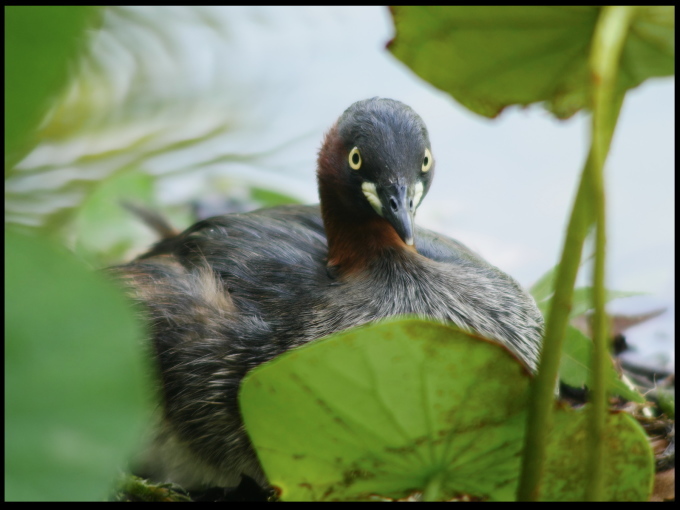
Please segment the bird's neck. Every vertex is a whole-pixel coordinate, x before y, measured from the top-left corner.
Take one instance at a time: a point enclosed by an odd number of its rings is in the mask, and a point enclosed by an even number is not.
[[[327,133],[318,158],[318,181],[322,216],[326,232],[328,245],[328,265],[337,267],[344,274],[355,272],[368,267],[374,260],[384,256],[388,249],[404,250],[415,252],[415,248],[404,243],[390,223],[368,207],[352,207],[347,205],[349,201],[340,198],[351,195],[352,191],[340,169],[345,165],[346,152],[336,124]]]
[[[337,190],[326,189],[320,184],[321,211],[328,243],[328,266],[334,266],[338,268],[341,274],[353,273],[369,267],[375,260],[386,256],[387,252],[391,250],[411,252],[415,252],[415,247],[406,245],[389,222],[383,218],[371,212],[364,213],[348,210],[337,196]]]

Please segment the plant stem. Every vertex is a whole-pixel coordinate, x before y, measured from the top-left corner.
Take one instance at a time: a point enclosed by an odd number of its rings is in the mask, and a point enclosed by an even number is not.
[[[604,202],[595,196],[594,179],[595,168],[599,163],[600,199],[604,197],[601,178],[602,170],[622,101],[622,95],[619,101],[610,103],[611,109],[604,112],[607,123],[597,125],[602,127],[596,141],[594,132],[588,157],[582,172],[579,187],[570,218],[565,241],[555,281],[555,291],[548,314],[543,347],[537,375],[531,385],[522,467],[517,496],[518,501],[538,501],[548,435],[551,428],[554,394],[562,348],[572,301],[574,286],[581,258],[583,244],[589,229],[597,217],[596,207],[604,218]],[[603,8],[597,29],[605,17],[611,16],[609,10],[618,8]],[[600,387],[604,388],[603,370],[600,374]],[[603,264],[604,253],[600,253],[602,258],[598,263]],[[615,68],[618,62],[619,52],[614,63]]]
[[[548,314],[543,346],[537,375],[531,383],[528,414],[521,473],[517,499],[521,501],[534,501],[538,500],[548,434],[551,424],[555,387],[563,342],[572,301],[573,289],[580,263],[583,244],[593,217],[590,198],[590,177],[592,156],[589,155],[582,172],[579,188],[572,210],[562,254],[555,281],[555,291]]]
[[[590,394],[592,403],[590,411],[588,444],[589,458],[586,474],[587,483],[585,496],[588,501],[603,501],[604,457],[604,434],[607,405],[606,368],[609,362],[607,322],[605,307],[606,218],[605,209],[604,165],[608,152],[608,143],[615,127],[618,111],[615,107],[615,84],[620,57],[634,12],[634,7],[606,6],[602,10],[596,26],[591,52],[590,67],[592,79],[593,103],[592,130],[592,146],[593,162],[591,175],[593,192],[595,200],[596,233],[595,242],[595,260],[593,270],[593,302],[594,312],[592,329],[594,346],[593,363],[593,381]]]
[[[443,476],[441,472],[437,472],[436,474],[431,477],[428,481],[423,493],[423,501],[429,502],[430,501],[439,501],[441,484]]]

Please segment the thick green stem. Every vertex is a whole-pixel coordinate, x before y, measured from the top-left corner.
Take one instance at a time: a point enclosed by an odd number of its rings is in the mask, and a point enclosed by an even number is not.
[[[517,497],[521,501],[538,501],[548,435],[551,428],[554,394],[562,348],[572,301],[573,289],[580,262],[584,240],[592,223],[597,217],[599,226],[604,227],[604,194],[602,180],[602,168],[608,152],[615,123],[622,101],[612,101],[613,95],[609,95],[608,111],[593,110],[599,121],[597,135],[594,130],[588,158],[584,167],[568,227],[562,254],[555,281],[555,291],[547,320],[544,343],[537,375],[531,385],[522,469]],[[609,16],[619,17],[618,9],[630,8],[604,7],[596,28],[596,35],[602,28],[601,24],[609,25]],[[595,384],[606,392],[603,367],[606,361],[602,359],[601,351],[597,351],[594,357],[599,366]],[[604,306],[604,286],[593,293],[599,295],[594,299],[602,299],[598,318],[600,326],[607,323],[602,314]],[[600,251],[594,267],[602,266],[597,273],[597,277],[604,281],[604,252]],[[603,55],[608,59],[613,59],[614,70],[618,64],[620,53]],[[604,246],[604,229],[600,227],[598,236],[602,236],[598,248],[599,252]],[[597,423],[605,423],[601,404]],[[597,106],[598,87],[593,86],[594,101]],[[593,53],[598,52],[600,47],[594,38]],[[628,25],[617,25],[626,29],[621,32],[624,41]],[[600,485],[600,475],[592,485],[596,488]],[[593,75],[595,83],[601,76]],[[598,442],[599,433],[594,440]],[[593,62],[602,62],[595,58]]]
[[[568,226],[565,242],[555,281],[555,293],[551,303],[537,376],[531,383],[528,416],[521,475],[517,498],[521,501],[534,501],[538,500],[548,434],[551,427],[554,393],[564,336],[571,307],[574,286],[581,258],[583,244],[592,220],[590,188],[591,156],[589,156],[582,173],[579,187]]]
[[[423,501],[429,502],[430,501],[439,501],[440,495],[440,490],[443,477],[442,473],[438,472],[433,476],[428,481],[423,493]]]
[[[592,406],[590,410],[588,443],[589,461],[587,467],[586,501],[603,501],[604,459],[604,446],[605,422],[607,407],[606,369],[609,361],[607,318],[605,308],[606,217],[605,211],[604,165],[608,152],[608,147],[618,114],[615,86],[620,57],[634,13],[634,7],[603,7],[597,24],[592,45],[590,64],[593,96],[592,141],[593,166],[591,175],[596,218],[595,257],[593,272],[593,302],[594,312],[592,329],[594,346],[593,365],[593,379],[591,391]]]

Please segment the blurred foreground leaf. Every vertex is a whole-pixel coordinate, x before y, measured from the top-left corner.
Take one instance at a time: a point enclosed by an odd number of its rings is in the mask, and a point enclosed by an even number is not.
[[[341,333],[287,353],[251,372],[243,382],[240,399],[244,420],[271,484],[280,489],[282,500],[328,500],[369,499],[373,494],[396,498],[422,490],[426,499],[449,499],[465,495],[490,500],[513,500],[516,492],[525,424],[529,377],[524,367],[502,346],[444,325],[411,319],[382,322]],[[612,477],[606,481],[608,499],[646,499],[653,474],[651,455],[643,430],[626,420],[610,416],[608,457],[613,473],[626,473],[623,479]],[[582,498],[585,485],[582,471],[564,472],[582,460],[583,453],[564,446],[586,434],[579,414],[559,409],[549,451],[550,480],[568,479],[573,482],[568,489],[559,484],[545,489],[548,499],[573,500]]]
[[[591,107],[588,57],[595,26],[601,6],[394,6],[393,11],[397,34],[389,50],[422,78],[450,94],[470,110],[488,117],[495,117],[507,106],[544,102],[547,109],[560,118],[567,118],[581,109]],[[673,75],[674,71],[674,6],[645,6],[638,9],[623,51],[617,85],[618,94],[636,86],[649,77]]]
[[[27,140],[31,131],[35,129],[43,117],[51,99],[65,82],[68,75],[67,64],[85,39],[85,29],[96,12],[96,7],[80,6],[5,6],[5,158],[6,172],[31,145]]]
[[[5,334],[5,499],[10,500],[96,500],[105,498],[119,468],[123,467],[128,455],[138,443],[146,417],[145,372],[141,346],[143,331],[122,293],[101,275],[87,270],[69,254],[43,240],[8,232],[5,237],[6,313]]]

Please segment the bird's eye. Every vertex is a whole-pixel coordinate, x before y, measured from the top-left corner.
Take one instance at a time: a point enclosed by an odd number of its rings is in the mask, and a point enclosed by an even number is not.
[[[362,164],[361,156],[357,147],[354,147],[349,154],[349,164],[351,168],[355,170],[359,170]]]
[[[429,171],[432,165],[433,161],[432,156],[429,150],[429,149],[426,148],[421,170],[422,170],[423,174]]]

